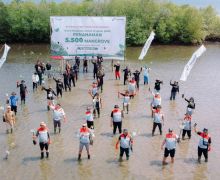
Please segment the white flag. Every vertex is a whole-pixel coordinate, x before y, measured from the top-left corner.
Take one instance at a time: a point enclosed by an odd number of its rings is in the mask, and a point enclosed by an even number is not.
[[[186,81],[189,74],[194,65],[197,60],[206,50],[205,46],[203,44],[199,49],[194,52],[192,56],[188,62],[185,66],[181,76],[180,79],[180,80],[185,81]]]
[[[6,60],[8,52],[10,49],[10,48],[7,44],[3,45],[5,46],[3,55],[2,56],[0,59],[0,68],[1,68],[3,64]]]
[[[146,55],[148,50],[150,46],[152,41],[153,41],[155,35],[156,34],[152,31],[144,46],[138,59],[141,60],[143,60],[144,56]]]

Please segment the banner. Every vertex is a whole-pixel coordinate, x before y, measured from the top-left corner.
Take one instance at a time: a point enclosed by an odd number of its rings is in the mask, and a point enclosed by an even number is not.
[[[138,59],[140,60],[144,60],[143,59],[147,53],[148,50],[154,38],[155,34],[153,31],[152,31],[144,46]]]
[[[51,32],[51,54],[52,58],[57,59],[70,59],[76,56],[95,56],[99,55],[106,59],[113,59],[124,60],[125,44],[125,33],[126,17],[101,17],[67,16],[50,16]]]
[[[206,51],[206,49],[204,45],[202,45],[198,50],[194,52],[192,56],[188,62],[185,66],[181,76],[180,79],[182,81],[186,81],[188,76],[190,73],[190,72],[198,58]]]
[[[4,52],[1,58],[0,59],[0,68],[1,68],[3,64],[6,60],[8,52],[10,49],[10,48],[6,43],[4,46]]]

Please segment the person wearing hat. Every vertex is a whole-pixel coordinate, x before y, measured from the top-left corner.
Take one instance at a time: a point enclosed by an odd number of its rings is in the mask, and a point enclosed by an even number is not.
[[[94,137],[94,135],[91,130],[87,127],[87,124],[82,124],[82,126],[79,131],[79,139],[80,143],[79,148],[78,160],[81,160],[81,156],[84,145],[86,148],[88,159],[90,159],[90,155],[89,146],[92,141],[92,137]]]
[[[114,65],[115,69],[115,75],[116,81],[118,77],[120,81],[120,62],[119,61]]]
[[[202,154],[203,154],[205,158],[205,162],[208,162],[208,151],[212,150],[211,149],[211,137],[208,133],[208,129],[204,128],[203,131],[204,132],[197,131],[196,127],[196,123],[194,126],[194,130],[196,134],[197,133],[200,137],[199,143],[198,146],[198,162],[201,163],[201,158]]]
[[[120,135],[116,144],[116,149],[118,149],[118,145],[120,142],[120,155],[119,160],[122,161],[123,154],[125,153],[126,155],[126,159],[129,160],[129,152],[130,148],[132,151],[133,140],[131,136],[129,134],[127,129],[124,129],[122,134]]]
[[[17,80],[17,88],[20,87],[20,91],[21,105],[22,103],[23,101],[25,105],[26,96],[27,92],[27,86],[25,85],[25,81],[23,80],[22,79],[20,84]]]
[[[170,81],[170,85],[172,86],[170,100],[175,100],[176,95],[177,91],[179,94],[179,86],[177,81],[173,81],[175,82],[173,84],[171,80]]]
[[[124,116],[123,111],[120,110],[118,105],[115,105],[114,108],[111,113],[111,127],[113,124],[113,134],[115,135],[117,128],[118,128],[120,134],[122,131],[122,119]]]
[[[163,81],[162,81],[158,79],[156,79],[154,88],[156,92],[160,92],[160,87],[161,89],[160,85],[163,84]]]
[[[11,107],[11,111],[15,111],[14,112],[16,116],[17,111],[18,97],[18,95],[17,97],[15,92],[12,92],[11,97],[10,95],[9,102]]]
[[[44,87],[42,87],[42,90],[45,90],[47,93],[47,109],[49,112],[50,108],[50,104],[54,104],[54,96],[57,96],[55,92],[54,91],[50,85],[48,89],[47,89]]]
[[[49,158],[49,144],[51,143],[50,138],[49,131],[44,122],[41,122],[40,125],[39,129],[38,127],[35,137],[34,135],[33,138],[34,146],[37,142],[36,143],[37,136],[38,138],[39,144],[41,152],[41,159],[45,158],[44,157],[44,148],[46,151],[46,157]]]
[[[164,116],[162,112],[161,111],[161,106],[159,105],[157,105],[156,109],[153,109],[154,116],[153,117],[153,123],[152,136],[154,136],[154,133],[157,126],[158,126],[160,133],[161,136],[162,134],[162,122],[164,125]]]
[[[165,144],[164,156],[162,162],[163,165],[166,165],[167,164],[166,160],[169,155],[170,155],[171,159],[171,163],[174,163],[174,159],[176,146],[176,143],[179,142],[179,138],[178,137],[173,131],[173,129],[169,128],[168,132],[165,137],[164,141],[162,142],[161,149],[162,149],[162,151]]]
[[[62,107],[61,109],[61,105],[59,103],[55,105],[50,104],[50,107],[53,111],[53,115],[54,131],[54,135],[56,132],[57,125],[59,129],[59,134],[61,131],[61,120],[63,119],[65,123],[66,121],[66,116],[64,111]]]
[[[37,89],[38,84],[39,80],[39,76],[38,76],[37,72],[33,72],[35,73],[32,75],[33,89],[33,93],[35,89]]]
[[[64,88],[63,82],[62,82],[60,77],[59,79],[53,78],[56,83],[56,93],[58,98],[59,95],[59,93],[62,99],[62,91]]]
[[[11,106],[7,106],[6,112],[3,114],[3,122],[7,123],[6,124],[6,129],[7,127],[6,132],[7,133],[9,133],[9,130],[11,130],[11,134],[13,132],[15,123],[15,115],[13,111],[11,110]]]
[[[87,123],[87,127],[91,129],[94,128],[94,121],[93,114],[90,107],[87,107],[85,114],[85,118]]]

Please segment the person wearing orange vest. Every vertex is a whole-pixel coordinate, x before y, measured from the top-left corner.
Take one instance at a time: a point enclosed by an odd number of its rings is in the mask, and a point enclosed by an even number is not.
[[[79,131],[79,139],[80,143],[79,148],[78,160],[81,160],[81,156],[84,145],[86,147],[87,155],[88,155],[88,159],[90,159],[90,155],[89,146],[90,145],[92,141],[92,137],[94,137],[93,133],[92,132],[87,126],[87,124],[83,124]]]
[[[38,137],[40,149],[41,151],[41,159],[45,158],[44,157],[44,148],[46,151],[46,157],[49,158],[49,152],[50,136],[48,130],[48,128],[47,128],[45,123],[43,122],[40,123],[40,128],[38,128],[36,135],[33,136],[33,142],[35,146],[37,142],[36,143],[36,138]]]
[[[115,105],[114,108],[111,113],[111,127],[113,124],[113,133],[115,136],[116,130],[118,127],[119,133],[122,133],[122,119],[124,116],[123,111],[120,110],[118,105]]]
[[[132,137],[128,134],[128,130],[126,129],[124,129],[122,134],[120,135],[116,144],[116,149],[118,149],[118,145],[120,142],[120,156],[119,160],[121,161],[124,153],[126,154],[126,159],[129,160],[129,149],[133,150],[132,149],[133,141]]]
[[[174,163],[174,159],[176,146],[176,142],[179,142],[179,140],[178,136],[174,133],[173,132],[172,128],[171,130],[170,128],[168,133],[167,133],[165,138],[161,146],[162,151],[163,150],[163,146],[165,145],[164,156],[162,162],[163,165],[166,165],[167,164],[166,160],[169,155],[170,155],[171,159],[171,163]]]
[[[208,151],[212,150],[211,149],[211,137],[208,133],[208,129],[204,128],[203,131],[204,132],[197,131],[196,127],[196,123],[194,126],[194,130],[200,137],[198,148],[198,163],[201,163],[201,158],[202,154],[203,154],[205,158],[205,162],[208,162]]]
[[[161,111],[161,107],[159,104],[154,111],[153,109],[154,114],[153,121],[152,137],[153,135],[154,137],[154,133],[157,126],[158,126],[160,133],[161,136],[162,134],[162,124],[164,124],[164,116],[162,112]]]
[[[183,125],[182,140],[186,139],[185,138],[185,137],[186,132],[189,139],[191,138],[191,118],[192,120],[191,115],[187,114],[186,113],[183,121]]]
[[[94,123],[93,114],[90,107],[87,107],[87,109],[85,113],[85,118],[87,122],[87,127],[93,129],[94,127]]]

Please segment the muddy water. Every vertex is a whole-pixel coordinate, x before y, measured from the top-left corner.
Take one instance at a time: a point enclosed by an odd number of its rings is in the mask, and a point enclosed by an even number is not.
[[[181,97],[182,92],[187,97],[194,96],[196,103],[196,110],[193,116],[193,123],[197,122],[199,128],[201,129],[205,127],[209,129],[212,136],[213,145],[212,150],[209,154],[209,162],[198,165],[196,161],[197,157],[197,151],[198,137],[193,133],[192,139],[183,141],[177,146],[175,164],[162,167],[161,162],[163,152],[160,148],[163,138],[157,131],[155,136],[151,138],[152,123],[149,106],[152,97],[148,91],[148,87],[143,85],[143,79],[141,77],[140,90],[137,96],[132,100],[129,115],[126,114],[122,126],[128,128],[130,132],[136,132],[137,136],[134,139],[134,151],[131,155],[130,160],[119,163],[117,159],[119,154],[114,148],[118,135],[112,138],[112,129],[110,126],[110,112],[115,104],[122,105],[122,100],[117,98],[117,92],[125,89],[122,81],[116,81],[113,74],[109,63],[104,63],[106,71],[104,86],[104,92],[102,93],[103,105],[100,119],[95,119],[95,140],[94,145],[91,149],[91,160],[87,160],[85,150],[83,153],[81,162],[77,162],[78,147],[79,143],[76,133],[83,122],[84,114],[86,107],[91,105],[91,98],[87,93],[89,86],[92,82],[92,65],[89,64],[89,74],[80,73],[80,77],[75,88],[70,92],[65,92],[62,99],[58,99],[66,112],[68,121],[62,124],[62,133],[59,135],[55,135],[51,132],[52,143],[50,147],[50,160],[40,160],[40,154],[39,147],[33,145],[30,130],[38,128],[40,121],[45,121],[50,129],[53,129],[52,117],[51,112],[47,112],[46,107],[46,93],[39,90],[33,94],[32,89],[31,75],[37,57],[47,62],[49,49],[47,45],[18,45],[13,45],[7,61],[0,70],[0,104],[4,106],[5,94],[14,91],[19,93],[16,84],[17,80],[25,79],[29,90],[26,106],[18,106],[17,122],[14,134],[5,134],[5,126],[1,121],[0,132],[0,140],[1,144],[0,153],[0,171],[2,180],[10,180],[14,179],[21,180],[37,179],[41,180],[54,179],[58,180],[63,179],[121,179],[196,179],[219,179],[220,173],[218,169],[220,154],[220,126],[219,122],[220,116],[219,110],[220,100],[219,92],[220,88],[220,75],[219,71],[220,63],[220,44],[211,44],[207,45],[207,52],[199,59],[186,82],[180,84],[180,92],[175,102],[169,102],[170,88],[169,81],[179,79],[184,65],[188,60],[196,47],[173,46],[157,46],[151,47],[148,55],[142,63],[136,60],[141,50],[140,48],[128,48],[126,55],[127,59],[126,63],[121,63],[123,66],[128,65],[134,70],[144,64],[148,64],[151,68],[151,81],[150,86],[153,87],[153,82],[157,77],[165,81],[161,91],[162,95],[162,105],[165,116],[165,124],[163,128],[165,134],[168,128],[172,127],[178,135],[179,133],[179,125],[185,111],[186,103]],[[3,160],[6,150],[11,151],[8,160]],[[55,87],[53,80],[46,80],[46,86],[49,84]],[[54,61],[52,66],[57,66],[60,64]]]

